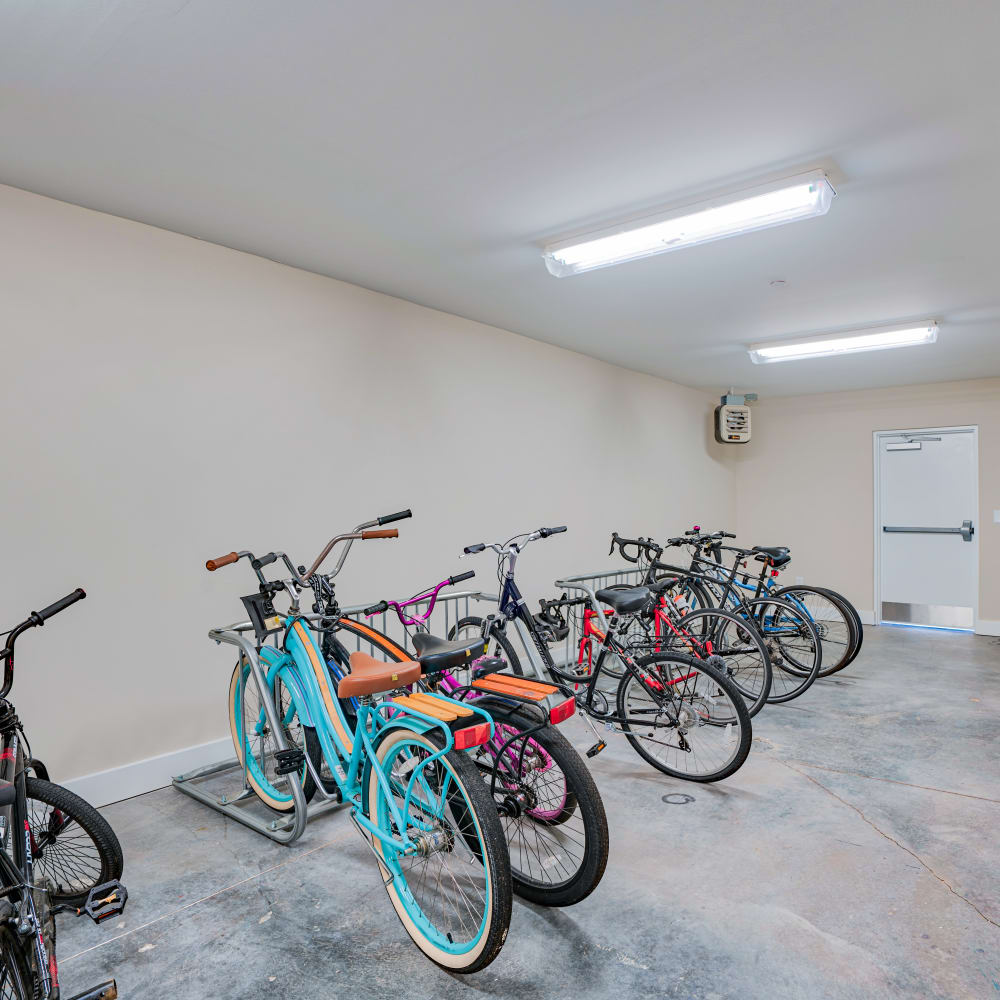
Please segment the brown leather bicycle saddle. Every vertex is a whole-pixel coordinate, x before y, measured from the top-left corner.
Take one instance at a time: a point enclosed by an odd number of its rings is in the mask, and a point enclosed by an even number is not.
[[[400,663],[380,661],[365,653],[358,651],[350,654],[350,662],[351,672],[339,681],[337,693],[339,698],[347,698],[379,693],[405,687],[418,681],[421,675],[420,663],[416,661],[405,661]]]

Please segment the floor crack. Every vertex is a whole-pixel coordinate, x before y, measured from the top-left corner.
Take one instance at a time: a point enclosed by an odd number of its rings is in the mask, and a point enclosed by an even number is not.
[[[1000,930],[1000,924],[988,916],[968,898],[956,890],[950,882],[939,874],[921,857],[915,852],[882,830],[859,808],[851,803],[823,784],[811,775],[786,761],[779,758],[775,758],[784,766],[805,778],[835,799],[852,810],[877,833],[885,839],[912,857],[930,874],[945,886],[950,892],[969,906],[985,921]]]
[[[885,782],[922,790],[968,798],[993,804],[1000,804],[1000,800],[983,796],[908,782],[895,779],[866,774],[860,772],[836,768],[794,758],[787,758],[802,766],[823,770],[833,773],[842,774],[869,780]]]

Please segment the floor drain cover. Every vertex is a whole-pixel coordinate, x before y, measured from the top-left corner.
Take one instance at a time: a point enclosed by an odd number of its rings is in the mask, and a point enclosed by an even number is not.
[[[662,801],[667,804],[687,804],[695,801],[694,796],[684,793],[671,793],[662,796]]]

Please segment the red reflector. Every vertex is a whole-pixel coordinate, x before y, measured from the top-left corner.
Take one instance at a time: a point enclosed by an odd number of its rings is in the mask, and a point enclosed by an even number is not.
[[[551,724],[555,725],[560,723],[574,714],[575,708],[575,699],[570,698],[556,705],[550,709],[549,716]]]
[[[453,732],[455,748],[462,750],[486,743],[490,737],[490,724],[487,722],[463,728]]]
[[[775,569],[771,571],[771,578],[775,578],[779,576],[779,571]]]

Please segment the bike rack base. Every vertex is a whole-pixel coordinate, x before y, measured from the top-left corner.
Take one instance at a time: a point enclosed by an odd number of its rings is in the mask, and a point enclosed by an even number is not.
[[[329,812],[349,805],[331,798],[308,805],[306,809],[306,823],[297,824],[294,810],[287,814],[276,814],[261,803],[253,791],[245,786],[233,797],[208,790],[200,786],[206,779],[232,771],[242,773],[242,764],[235,758],[215,763],[175,776],[172,780],[173,786],[183,793],[235,821],[279,843],[289,845],[299,838],[307,822]],[[250,811],[254,806],[259,810],[260,815]],[[302,829],[295,830],[300,825]]]

